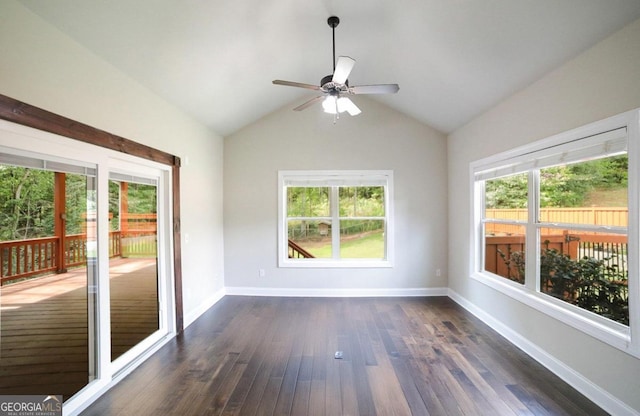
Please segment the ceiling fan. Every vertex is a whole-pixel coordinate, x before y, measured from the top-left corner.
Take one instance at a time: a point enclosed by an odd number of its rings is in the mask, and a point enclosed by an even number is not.
[[[322,94],[307,101],[292,110],[296,111],[300,111],[305,109],[318,102],[322,101],[323,110],[327,113],[334,114],[337,118],[339,114],[346,111],[352,116],[359,115],[361,111],[346,95],[371,94],[389,94],[398,92],[399,88],[398,84],[386,84],[353,86],[349,86],[348,77],[356,61],[348,56],[339,56],[336,62],[335,53],[335,29],[338,25],[340,21],[338,17],[332,16],[327,19],[328,25],[332,28],[333,36],[333,74],[323,77],[319,86],[310,84],[279,80],[274,80],[272,84],[310,89],[321,93]]]

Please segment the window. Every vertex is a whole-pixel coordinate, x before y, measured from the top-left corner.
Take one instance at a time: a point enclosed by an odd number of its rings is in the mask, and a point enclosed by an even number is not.
[[[392,171],[281,171],[279,177],[279,267],[391,267],[392,251],[391,237],[392,233],[391,215],[392,205]]]
[[[472,264],[472,277],[621,349],[640,356],[640,342],[630,336],[638,333],[639,322],[634,322],[640,302],[638,291],[630,290],[638,286],[638,245],[638,155],[638,112],[634,111],[538,142],[519,149],[472,163],[474,230],[474,256]]]
[[[484,182],[484,204],[482,224],[484,237],[485,262],[484,269],[500,276],[520,284],[524,284],[525,272],[524,267],[524,256],[526,240],[526,223],[528,215],[527,205],[528,199],[528,175],[524,173],[509,175],[501,178],[489,179]]]

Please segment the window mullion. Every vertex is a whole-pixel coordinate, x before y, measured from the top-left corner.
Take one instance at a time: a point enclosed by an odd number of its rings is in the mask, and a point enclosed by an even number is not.
[[[339,202],[339,187],[333,186],[330,191],[330,212],[332,219],[332,259],[340,259],[340,233]]]
[[[475,184],[475,192],[480,196],[479,199],[474,201],[473,210],[474,210],[473,215],[477,221],[472,222],[476,228],[475,232],[477,233],[476,244],[476,259],[473,272],[480,272],[485,269],[486,253],[484,228],[483,224],[486,207],[485,188],[485,181],[477,181]]]
[[[528,219],[526,227],[526,255],[525,286],[532,291],[539,291],[539,256],[540,245],[538,228],[539,210],[539,170],[533,170],[528,172],[528,199],[527,203],[528,211]]]

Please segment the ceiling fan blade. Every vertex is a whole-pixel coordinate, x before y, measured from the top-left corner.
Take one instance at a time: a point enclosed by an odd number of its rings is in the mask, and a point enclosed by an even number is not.
[[[372,85],[354,86],[349,88],[349,92],[353,94],[388,94],[397,93],[399,89],[398,84],[381,84],[377,85]]]
[[[326,97],[322,96],[318,96],[311,99],[297,107],[296,107],[292,110],[296,111],[301,111],[320,101]]]
[[[339,56],[337,61],[332,80],[332,82],[339,84],[344,84],[348,78],[349,75],[356,61],[347,56]]]
[[[273,84],[278,85],[290,86],[315,90],[322,90],[319,86],[308,84],[295,82],[279,80],[272,80]]]
[[[349,98],[345,97],[340,97],[338,100],[338,105],[339,111],[347,111],[351,116],[355,116],[361,113],[361,111]]]

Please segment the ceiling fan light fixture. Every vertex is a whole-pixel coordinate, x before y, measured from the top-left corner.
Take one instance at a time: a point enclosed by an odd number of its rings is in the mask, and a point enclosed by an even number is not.
[[[347,112],[352,116],[359,115],[361,111],[349,98],[345,97],[336,97],[335,95],[331,95],[326,97],[322,104],[324,112],[330,114],[335,114]]]
[[[323,100],[322,105],[324,112],[330,114],[336,114],[340,112],[337,105],[337,100],[336,96],[330,95]]]

